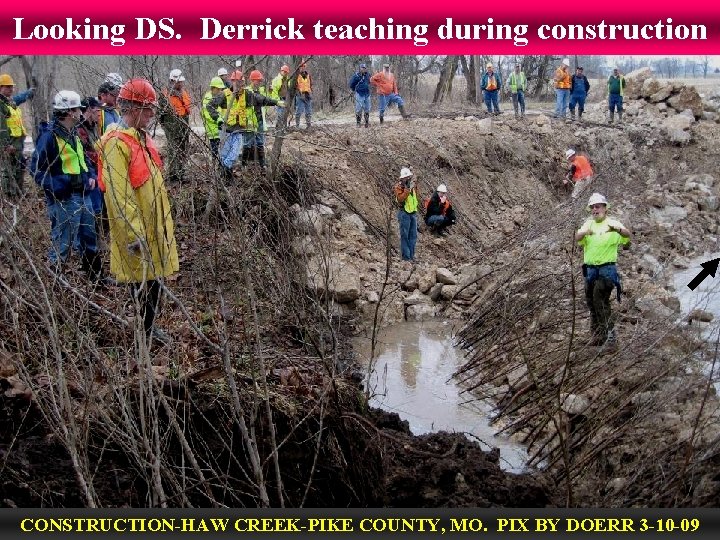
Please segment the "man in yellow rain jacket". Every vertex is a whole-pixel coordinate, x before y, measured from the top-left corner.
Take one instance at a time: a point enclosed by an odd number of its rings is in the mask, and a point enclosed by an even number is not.
[[[139,307],[145,333],[166,344],[170,337],[153,326],[160,299],[161,279],[179,271],[179,263],[169,200],[161,170],[162,162],[156,147],[146,128],[154,116],[157,105],[156,92],[147,80],[138,78],[127,81],[120,90],[118,101],[122,120],[102,137],[100,148],[100,185],[104,192],[110,225],[110,270],[118,282],[128,283]]]

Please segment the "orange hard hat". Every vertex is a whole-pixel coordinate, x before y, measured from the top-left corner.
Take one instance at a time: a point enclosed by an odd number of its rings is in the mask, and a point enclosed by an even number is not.
[[[230,76],[230,80],[233,81],[237,80],[240,81],[244,81],[244,76],[241,70],[234,70]]]
[[[265,78],[264,77],[261,71],[257,70],[253,70],[250,74],[249,77],[251,81],[261,81]]]
[[[118,97],[125,100],[139,103],[143,105],[157,105],[157,96],[155,91],[151,84],[148,80],[141,78],[135,78],[127,81],[120,90]]]
[[[280,69],[281,72],[285,73],[289,73],[290,71],[290,69],[288,65],[283,65]]]

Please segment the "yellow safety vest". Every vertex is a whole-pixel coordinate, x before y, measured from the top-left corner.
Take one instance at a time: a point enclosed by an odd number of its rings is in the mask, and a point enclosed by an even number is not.
[[[229,108],[227,124],[228,127],[237,125],[243,128],[248,127],[248,116],[246,104],[246,90],[242,90],[239,96],[237,96],[233,93],[228,99],[227,97]]]
[[[9,102],[8,106],[9,116],[7,119],[7,126],[11,137],[24,137],[26,133],[22,119],[22,112],[20,108]]]
[[[413,213],[417,211],[419,205],[418,202],[418,197],[416,191],[413,189],[405,200],[404,204],[404,208],[405,212],[409,213]]]
[[[56,139],[58,146],[62,170],[64,174],[73,175],[78,175],[82,172],[88,172],[81,140],[75,136],[76,148],[74,148],[64,139],[56,135]]]

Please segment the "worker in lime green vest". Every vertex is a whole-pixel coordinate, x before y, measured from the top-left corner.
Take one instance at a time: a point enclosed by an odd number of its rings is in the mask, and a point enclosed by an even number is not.
[[[22,195],[24,184],[24,178],[25,162],[23,156],[23,149],[26,132],[24,127],[21,108],[12,99],[15,87],[14,81],[9,74],[0,74],[0,196],[5,195],[10,198],[16,198]]]
[[[399,180],[394,187],[394,191],[396,202],[399,207],[397,214],[401,240],[401,255],[403,260],[408,261],[415,261],[415,247],[417,239],[417,214],[419,206],[418,197],[413,173],[409,168],[403,167],[400,173]]]
[[[591,326],[592,334],[590,345],[602,345],[607,353],[617,349],[617,340],[614,326],[616,322],[609,303],[613,289],[617,289],[617,298],[620,302],[621,285],[616,266],[618,255],[618,248],[630,243],[630,231],[618,220],[607,215],[608,201],[601,193],[593,193],[588,202],[588,209],[592,213],[575,235],[575,239],[584,251],[583,275],[585,279],[586,301],[591,314]]]
[[[213,155],[219,157],[220,131],[220,126],[224,120],[225,116],[225,110],[219,107],[216,107],[218,115],[217,119],[213,119],[210,114],[206,109],[207,106],[215,96],[227,89],[221,77],[218,76],[211,79],[210,83],[210,87],[203,97],[201,113],[205,129],[205,133],[210,145],[211,150]],[[232,92],[227,88],[228,93]]]
[[[527,86],[527,80],[520,63],[516,63],[514,71],[510,75],[507,82],[510,89],[515,118],[521,117],[525,117],[525,101],[524,96]]]

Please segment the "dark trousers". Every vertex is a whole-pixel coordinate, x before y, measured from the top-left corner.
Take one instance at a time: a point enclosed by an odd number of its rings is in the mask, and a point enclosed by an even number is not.
[[[614,328],[615,317],[612,313],[610,302],[611,295],[615,286],[611,280],[603,277],[599,277],[591,282],[586,282],[585,290],[586,294],[586,301],[591,314],[591,327],[594,336],[607,340],[608,333]]]
[[[140,316],[142,317],[145,334],[149,337],[152,331],[157,312],[159,311],[159,306],[161,294],[161,286],[159,281],[155,280],[150,280],[143,283],[131,283],[129,288],[134,299],[137,299],[140,311]]]

